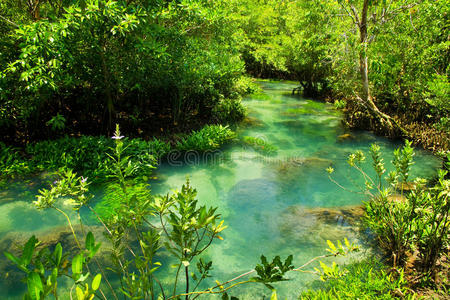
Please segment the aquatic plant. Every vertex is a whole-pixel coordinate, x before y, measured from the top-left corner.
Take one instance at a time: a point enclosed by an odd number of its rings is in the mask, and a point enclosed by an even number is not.
[[[21,256],[17,257],[13,254],[9,252],[4,252],[5,256],[17,266],[21,270],[26,273],[26,279],[28,290],[22,299],[32,300],[44,299],[51,295],[58,300],[58,279],[64,276],[72,279],[73,283],[70,294],[75,287],[75,289],[78,300],[84,300],[93,299],[96,294],[97,290],[104,296],[102,291],[99,289],[102,277],[100,273],[96,274],[92,279],[89,285],[88,280],[91,276],[89,269],[88,264],[100,248],[100,244],[95,242],[92,232],[86,234],[85,243],[85,247],[72,257],[73,253],[63,253],[63,249],[61,243],[57,244],[52,252],[48,247],[39,247],[39,241],[33,235],[24,246]],[[71,265],[71,272],[68,270]]]
[[[376,175],[373,179],[360,165],[366,159],[362,150],[350,155],[348,161],[349,165],[360,173],[364,179],[365,185],[359,188],[360,192],[369,195],[371,199],[365,204],[366,212],[363,219],[365,224],[376,236],[378,243],[390,257],[394,267],[403,266],[413,252],[417,250],[417,262],[415,267],[423,274],[419,277],[427,278],[430,282],[438,272],[437,262],[446,252],[450,244],[450,180],[444,178],[449,171],[439,170],[437,174],[437,181],[432,185],[427,185],[427,180],[420,178],[409,179],[409,171],[413,161],[414,152],[410,142],[406,141],[404,146],[395,150],[393,163],[395,170],[388,172],[386,177],[382,178],[387,171],[380,152],[380,147],[374,143],[369,150],[372,158],[372,165]],[[326,169],[331,174],[335,170],[331,168]]]
[[[416,297],[410,294],[407,285],[407,280],[402,272],[397,276],[393,273],[389,273],[384,265],[380,264],[374,256],[345,266],[348,272],[346,276],[331,279],[325,282],[313,285],[314,288],[300,294],[299,299],[305,300],[346,299],[398,299],[398,296],[403,296],[402,299],[413,299]]]
[[[183,138],[177,143],[175,148],[180,151],[203,151],[212,150],[216,149],[235,138],[236,134],[230,129],[226,126],[218,125],[209,125],[202,128],[201,130],[192,132],[191,134]]]
[[[30,239],[19,258],[10,253],[4,254],[22,270],[27,273],[28,299],[42,299],[52,293],[57,299],[58,292],[56,280],[60,275],[69,276],[74,281],[70,293],[75,289],[78,299],[91,299],[95,297],[102,299],[119,299],[119,292],[124,298],[135,299],[194,299],[202,295],[222,294],[225,299],[229,298],[228,291],[236,286],[252,282],[261,283],[271,290],[272,299],[276,298],[276,290],[271,284],[286,280],[285,276],[288,272],[301,271],[312,263],[323,258],[347,254],[359,250],[356,246],[345,240],[344,244],[328,241],[329,253],[314,258],[297,268],[292,265],[292,254],[283,261],[278,255],[271,261],[261,255],[261,263],[251,270],[230,280],[222,282],[216,280],[216,285],[202,290],[199,285],[207,278],[211,276],[212,262],[203,260],[201,254],[216,240],[222,240],[221,232],[227,228],[214,207],[199,206],[196,197],[196,190],[191,187],[188,180],[179,191],[161,196],[153,196],[145,186],[134,188],[136,180],[133,174],[135,167],[129,157],[124,155],[126,148],[126,140],[117,128],[113,139],[115,146],[111,149],[110,162],[114,184],[111,189],[118,199],[109,216],[102,217],[89,205],[88,179],[68,170],[63,171],[61,178],[53,183],[50,188],[40,190],[34,205],[41,209],[53,208],[64,215],[70,227],[78,249],[71,261],[72,269],[68,271],[69,256],[62,254],[62,245],[57,245],[52,255],[43,255],[49,251],[44,249],[35,256],[34,251],[37,241],[34,237]],[[56,202],[62,198],[76,211],[81,226],[82,221],[78,211],[84,206],[91,210],[105,229],[105,235],[112,246],[110,268],[119,278],[120,289],[115,289],[109,281],[104,270],[105,266],[98,263],[95,256],[100,247],[95,241],[92,233],[87,233],[84,246],[75,232],[72,222],[68,215]],[[164,247],[175,262],[174,266],[176,271],[169,286],[161,284],[156,271],[162,267],[160,249]],[[320,269],[316,268],[315,273],[324,278],[336,278],[346,273],[334,264],[330,268],[321,262]],[[100,273],[94,277],[90,285],[86,281],[91,271],[91,261],[95,262]],[[104,288],[110,289],[107,297]],[[192,264],[197,260],[196,269]],[[107,285],[102,287],[101,280]]]
[[[245,108],[241,103],[240,99],[227,99],[227,98],[219,101],[215,107],[214,107],[212,112],[214,117],[219,123],[224,124],[231,124],[235,123],[244,119],[247,113]]]
[[[248,136],[244,136],[242,139],[243,144],[250,147],[259,153],[264,155],[271,156],[276,155],[279,148],[269,143],[265,140],[261,138],[257,137]]]
[[[103,136],[98,137],[84,136],[77,138],[67,136],[60,139],[43,141],[29,145],[23,150],[0,143],[0,179],[7,179],[28,176],[34,173],[45,171],[55,171],[61,168],[66,168],[90,178],[91,182],[108,182],[111,171],[109,161],[109,155],[114,145],[114,140]],[[235,133],[226,126],[216,125],[208,125],[201,129],[185,136],[174,146],[167,142],[155,138],[149,141],[138,139],[123,138],[123,155],[128,156],[134,165],[133,176],[137,177],[142,176],[149,177],[154,166],[172,150],[183,151],[203,151],[214,150],[235,138]]]

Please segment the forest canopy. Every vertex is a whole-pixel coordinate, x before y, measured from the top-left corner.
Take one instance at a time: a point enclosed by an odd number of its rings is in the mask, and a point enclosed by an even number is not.
[[[274,0],[188,1],[140,0],[136,1],[64,0],[4,0],[0,5],[0,67],[0,123],[6,133],[2,139],[18,142],[53,137],[55,132],[101,134],[110,133],[115,122],[120,122],[128,132],[146,132],[148,136],[165,129],[180,131],[195,128],[204,123],[225,123],[240,120],[245,113],[239,101],[240,96],[253,89],[242,76],[246,73],[257,77],[290,79],[298,81],[304,96],[345,102],[348,110],[347,122],[350,126],[370,129],[392,136],[415,134],[414,139],[426,132],[436,136],[449,133],[449,44],[449,0],[399,1],[278,1]],[[46,133],[34,130],[46,122]],[[432,141],[429,146],[433,147],[446,142]]]

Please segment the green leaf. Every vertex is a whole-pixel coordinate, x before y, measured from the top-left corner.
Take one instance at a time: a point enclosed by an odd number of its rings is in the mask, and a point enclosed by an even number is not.
[[[93,232],[88,232],[85,242],[85,246],[87,250],[92,251],[94,249],[95,245],[95,239],[92,233]]]
[[[84,257],[82,253],[80,253],[75,256],[72,261],[72,270],[73,274],[80,274],[82,273],[82,269],[84,261]]]
[[[55,285],[57,282],[58,273],[58,269],[56,268],[54,268],[50,277],[49,278],[52,285]]]
[[[330,248],[333,252],[336,252],[337,250],[334,244],[329,240],[327,240],[327,243]]]
[[[29,264],[30,264],[37,242],[38,242],[34,235],[26,242],[23,253],[21,258],[22,262],[23,265],[26,266]]]
[[[58,243],[55,248],[53,255],[55,259],[55,263],[58,267],[59,266],[61,261],[62,255],[62,247],[60,243]]]
[[[31,298],[32,299],[41,299],[40,297],[40,293],[43,292],[43,287],[41,279],[38,273],[34,272],[30,272],[28,275],[27,280],[28,291]]]
[[[22,265],[22,263],[20,259],[11,253],[7,251],[4,251],[4,255],[11,261],[16,264],[20,266]]]
[[[99,288],[101,280],[101,274],[97,274],[94,278],[92,282],[92,289],[95,291]]]
[[[270,300],[277,300],[277,295],[276,290],[273,290],[272,293]]]
[[[77,286],[76,289],[77,299],[79,300],[83,300],[85,299],[84,294],[84,293],[81,288]]]

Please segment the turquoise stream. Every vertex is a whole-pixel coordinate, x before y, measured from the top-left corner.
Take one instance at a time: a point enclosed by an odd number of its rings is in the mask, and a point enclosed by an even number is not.
[[[269,258],[279,254],[283,259],[290,254],[294,254],[294,265],[299,266],[316,256],[324,253],[327,247],[326,240],[348,239],[361,242],[354,230],[347,221],[348,216],[342,216],[342,211],[356,212],[364,199],[362,195],[343,190],[329,180],[325,169],[330,166],[337,170],[332,177],[349,189],[355,189],[363,183],[354,171],[350,171],[346,161],[348,155],[358,149],[367,151],[370,144],[376,142],[382,147],[388,167],[392,158],[392,151],[401,144],[374,135],[368,132],[347,132],[341,125],[341,115],[329,104],[304,99],[290,95],[294,84],[278,82],[261,82],[265,94],[246,98],[244,104],[249,108],[249,119],[237,130],[240,138],[245,136],[258,137],[277,147],[278,151],[273,156],[265,156],[250,147],[239,143],[228,146],[216,153],[205,155],[188,154],[183,164],[178,160],[171,161],[176,155],[169,157],[169,162],[161,164],[155,172],[158,179],[150,183],[153,193],[162,194],[181,188],[187,177],[198,192],[199,203],[211,206],[217,206],[228,227],[223,233],[223,241],[217,240],[205,254],[204,258],[213,260],[213,278],[223,282],[253,268],[262,253]],[[51,211],[39,212],[31,204],[41,179],[35,178],[27,182],[20,182],[0,193],[0,250],[7,249],[15,242],[22,242],[31,234],[51,236],[55,239],[61,237],[59,232],[65,231],[65,220],[58,213]],[[20,274],[0,256],[0,294],[2,299],[19,299],[24,285],[17,281]],[[277,284],[280,298],[294,299],[317,278],[307,273],[296,273],[288,275],[292,280]],[[432,176],[441,163],[439,159],[424,151],[417,150],[412,173],[424,177]],[[263,295],[270,295],[270,290],[254,283],[236,288],[231,294],[240,296],[240,299],[261,299]],[[167,267],[160,272],[163,283],[170,284],[175,270]],[[100,188],[94,201],[101,202]],[[205,287],[214,285],[214,281],[210,280]],[[337,259],[344,262],[355,257]],[[161,257],[166,266],[171,263]],[[366,248],[359,256],[370,250]]]

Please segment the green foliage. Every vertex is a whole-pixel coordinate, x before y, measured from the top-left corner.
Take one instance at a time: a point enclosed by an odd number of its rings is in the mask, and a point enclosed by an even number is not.
[[[262,283],[271,290],[274,290],[274,287],[270,283],[288,280],[284,278],[285,273],[294,269],[294,267],[292,264],[293,256],[291,255],[287,257],[283,264],[279,256],[277,256],[269,263],[263,254],[261,257],[261,264],[259,264],[254,268],[258,276],[251,279],[256,282],[260,282]]]
[[[90,276],[90,272],[84,272],[88,263],[98,251],[100,244],[96,244],[92,233],[90,231],[86,237],[86,247],[71,258],[71,253],[63,253],[63,249],[60,243],[55,246],[53,251],[50,251],[48,247],[41,247],[39,241],[33,236],[28,240],[23,249],[21,256],[17,258],[14,254],[7,252],[3,254],[21,270],[26,273],[26,281],[28,289],[27,293],[24,295],[24,299],[28,299],[37,300],[46,298],[51,295],[58,299],[58,278],[63,277],[70,277],[73,281],[73,285],[76,288],[78,299],[92,299],[95,293],[99,288],[101,280],[101,274],[95,275],[91,283],[91,288],[87,280]],[[86,291],[81,291],[80,286],[84,287]]]
[[[253,81],[255,80],[251,78],[246,76],[242,76],[236,81],[235,86],[236,93],[239,95],[245,95],[259,93],[262,91],[260,86]]]
[[[17,257],[6,251],[5,256],[27,274],[27,285],[29,290],[24,299],[43,299],[51,294],[58,299],[57,279],[61,276],[69,276],[74,282],[70,292],[75,291],[78,299],[92,299],[104,295],[100,285],[103,276],[113,297],[119,299],[118,292],[128,299],[157,299],[164,298],[177,299],[183,296],[187,299],[194,299],[201,295],[223,294],[223,299],[230,299],[226,291],[236,286],[251,282],[260,282],[272,290],[271,299],[276,299],[276,292],[273,283],[286,280],[286,273],[292,271],[300,271],[316,260],[311,260],[295,270],[292,264],[293,256],[289,256],[283,263],[278,255],[270,263],[264,255],[255,269],[223,283],[216,281],[217,285],[204,290],[199,290],[200,283],[211,276],[212,262],[203,260],[201,254],[210,247],[215,239],[223,240],[221,234],[227,227],[216,212],[217,208],[198,205],[197,192],[190,186],[189,181],[178,191],[162,196],[153,196],[143,178],[135,178],[134,156],[139,156],[139,152],[134,151],[130,156],[126,155],[127,148],[133,147],[121,133],[118,126],[113,137],[114,145],[110,150],[109,158],[106,163],[110,166],[112,182],[109,186],[106,195],[107,202],[92,208],[89,201],[92,197],[89,193],[87,178],[79,177],[71,170],[61,170],[60,179],[54,182],[49,188],[41,189],[34,204],[40,209],[54,209],[65,217],[71,230],[78,249],[68,254],[63,254],[61,244],[57,245],[51,254],[45,246],[34,256],[38,242],[33,236],[27,243],[21,256]],[[82,219],[79,213],[82,206],[90,209],[105,229],[105,236],[110,241],[111,259],[108,266],[100,265],[95,256],[101,246],[90,231],[86,236],[83,245],[78,238],[71,219],[58,202],[62,198],[75,212],[83,229]],[[176,272],[169,286],[161,284],[156,271],[162,266],[161,257],[169,255]],[[321,256],[326,257],[341,255],[356,251],[357,247],[345,240],[345,248],[339,241],[336,247],[333,243],[328,242],[330,254]],[[104,266],[118,275],[120,288],[116,290],[105,277]],[[88,283],[92,261],[95,261],[100,272]],[[240,278],[256,272],[256,276],[243,281],[233,282]],[[323,271],[331,276],[328,267],[322,264]],[[109,210],[108,214],[101,210],[106,206]],[[179,287],[183,282],[184,286],[181,293]],[[336,265],[332,265],[332,270],[337,270]],[[185,280],[180,279],[183,272]],[[196,271],[192,262],[196,262]],[[224,126],[220,130],[228,130]],[[159,251],[164,247],[165,251]]]
[[[269,156],[276,155],[278,150],[279,149],[275,146],[269,143],[265,140],[261,138],[257,137],[245,136],[242,139],[243,144],[250,147],[259,153]]]
[[[60,139],[44,141],[28,145],[23,151],[4,144],[0,142],[0,178],[5,179],[28,176],[34,173],[45,171],[55,171],[61,168],[71,169],[76,173],[83,174],[92,181],[97,182],[107,181],[110,177],[112,170],[109,160],[114,148],[114,140],[106,137],[83,136],[78,138],[66,137]],[[125,162],[131,172],[128,177],[144,177],[149,178],[155,164],[166,156],[171,150],[186,151],[202,151],[215,150],[235,138],[235,133],[226,126],[216,125],[209,125],[184,137],[173,147],[168,143],[155,138],[149,141],[138,139],[122,138],[123,156],[129,159]]]
[[[336,109],[340,109],[340,110],[345,108],[347,104],[346,103],[344,100],[335,100],[334,102],[334,106]]]
[[[372,158],[376,179],[372,179],[360,166],[365,157],[361,150],[349,156],[349,164],[359,172],[365,178],[365,186],[361,189],[371,196],[370,200],[366,203],[366,212],[363,219],[365,224],[375,235],[382,248],[392,259],[394,267],[403,265],[409,255],[418,250],[418,270],[426,274],[437,274],[437,261],[445,252],[450,243],[449,235],[450,231],[449,215],[450,211],[449,197],[450,189],[450,182],[445,178],[447,171],[442,169],[438,173],[438,179],[434,186],[427,185],[427,181],[418,177],[409,182],[409,170],[413,162],[414,153],[410,142],[406,141],[404,146],[395,150],[393,162],[395,170],[388,173],[385,179],[389,185],[385,187],[382,176],[386,171],[384,163],[381,157],[380,146],[372,145],[370,151]]]
[[[222,99],[237,99],[249,89],[243,89],[235,83],[242,75],[243,65],[233,47],[225,45],[231,33],[224,25],[224,13],[205,1],[162,2],[158,1],[124,1],[89,0],[85,1],[62,1],[58,11],[50,14],[48,18],[34,18],[30,21],[16,20],[20,24],[7,35],[0,35],[2,69],[0,71],[0,123],[7,124],[7,139],[18,140],[17,129],[26,134],[26,138],[34,139],[37,132],[42,139],[42,133],[37,131],[42,120],[51,120],[49,126],[62,129],[62,119],[54,116],[65,116],[65,132],[104,133],[111,132],[113,122],[119,122],[137,129],[155,129],[148,124],[161,123],[159,128],[184,122],[205,122],[217,120],[212,111]],[[54,1],[43,2],[37,1],[36,7],[45,16],[53,7]],[[244,110],[237,100],[228,109],[239,109],[237,113],[229,111],[232,116],[227,122],[238,118]],[[48,136],[54,136],[50,130]]]
[[[65,128],[65,124],[66,120],[63,116],[58,113],[57,114],[57,115],[53,117],[47,122],[46,123],[47,126],[50,126],[53,131],[62,130]]]
[[[234,139],[236,135],[233,131],[226,126],[218,125],[208,125],[198,131],[194,131],[188,136],[181,139],[176,145],[176,149],[182,151],[205,151],[217,149],[224,144]]]
[[[299,299],[373,299],[397,299],[399,295],[409,299],[415,299],[414,295],[408,295],[407,282],[402,272],[398,277],[393,273],[389,273],[385,271],[383,266],[373,258],[369,258],[346,266],[347,272],[346,276],[330,279],[323,283],[317,285],[319,289],[306,291],[300,295]]]
[[[215,119],[222,124],[231,124],[235,123],[244,119],[246,115],[246,110],[239,99],[221,99],[214,108],[212,113]]]

